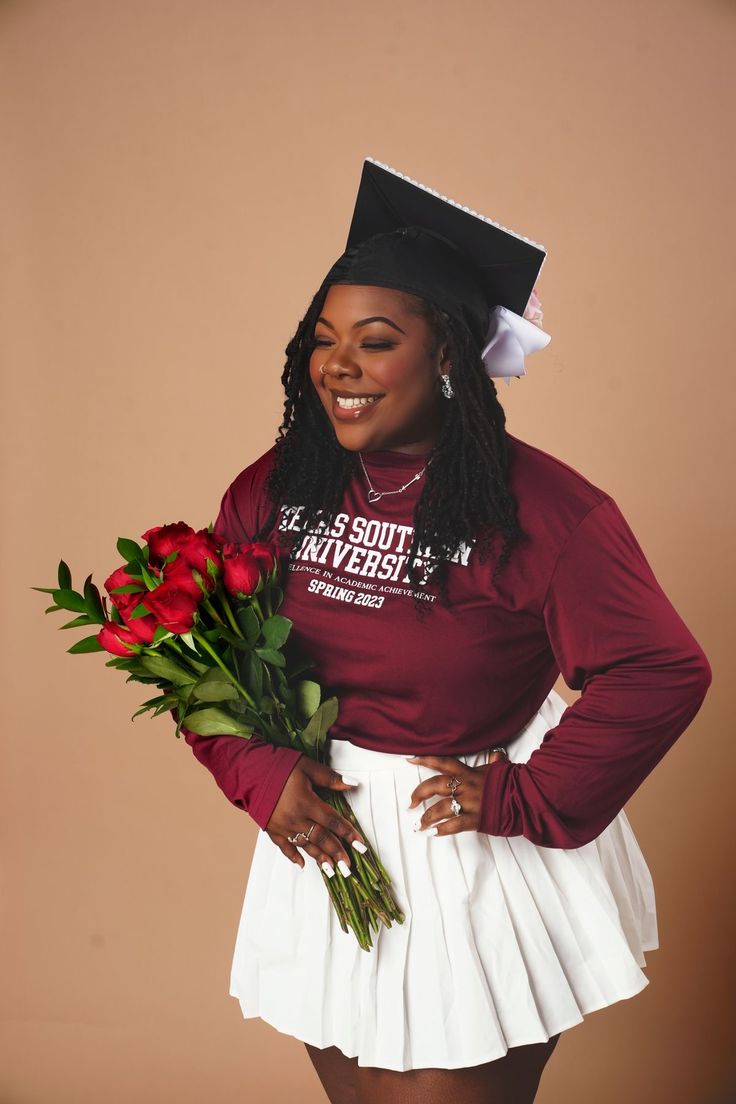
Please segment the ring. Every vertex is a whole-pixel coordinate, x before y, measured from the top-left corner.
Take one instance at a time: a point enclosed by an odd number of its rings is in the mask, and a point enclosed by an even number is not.
[[[307,832],[304,832],[303,830],[296,833],[292,836],[287,836],[288,841],[294,844],[296,844],[300,836],[304,836],[306,842],[308,841],[311,833],[315,826],[315,822],[313,822],[311,826]]]
[[[457,816],[461,814],[463,810],[461,805],[453,795],[451,802],[451,807],[453,814]]]

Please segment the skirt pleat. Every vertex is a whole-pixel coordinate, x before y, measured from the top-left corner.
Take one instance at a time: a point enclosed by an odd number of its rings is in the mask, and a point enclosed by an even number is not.
[[[411,810],[406,809],[414,787],[437,771],[393,753],[371,751],[344,741],[331,741],[331,765],[360,779],[349,798],[357,817],[391,877],[394,893],[406,920],[374,933],[372,950],[361,950],[352,932],[341,929],[316,861],[305,853],[305,869],[288,860],[264,830],[258,834],[243,901],[231,969],[230,995],[238,999],[244,1018],[259,1017],[283,1033],[320,1048],[335,1046],[362,1065],[394,1069],[466,1067],[503,1057],[511,1047],[540,1042],[581,1022],[586,1014],[635,995],[647,986],[645,952],[659,947],[654,889],[650,872],[624,810],[594,841],[575,849],[542,848],[523,837],[502,837],[467,831],[437,838],[412,830],[412,822],[439,797],[434,796]],[[507,747],[510,760],[524,763],[568,706],[553,689],[534,717]],[[456,757],[471,767],[486,763],[486,751]]]

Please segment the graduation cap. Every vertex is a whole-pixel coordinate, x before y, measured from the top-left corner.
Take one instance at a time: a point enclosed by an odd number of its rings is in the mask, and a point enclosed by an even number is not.
[[[534,288],[546,256],[545,248],[378,161],[365,159],[345,251],[326,275],[323,286],[335,283],[378,285],[403,290],[430,300],[465,323],[477,344],[489,377],[506,378],[525,375],[524,357],[546,346],[552,338],[540,328],[542,315]]]

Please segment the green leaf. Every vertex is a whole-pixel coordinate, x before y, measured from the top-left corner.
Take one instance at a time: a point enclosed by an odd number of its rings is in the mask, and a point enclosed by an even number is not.
[[[261,659],[275,667],[285,667],[285,659],[281,652],[267,648],[256,648],[255,652]]]
[[[136,560],[131,560],[123,565],[125,573],[135,578],[142,577],[142,565]]]
[[[155,579],[153,575],[147,570],[146,566],[142,564],[141,567],[141,575],[149,590],[153,590],[160,584],[160,580]]]
[[[179,634],[179,638],[196,654],[197,650],[191,631],[189,632]]]
[[[165,710],[170,709],[178,704],[179,698],[174,694],[162,694],[150,699],[142,704],[142,706],[132,715],[131,720],[146,711],[150,710],[154,710],[154,717]]]
[[[312,717],[302,733],[302,740],[306,746],[319,750],[326,741],[328,730],[335,721],[338,714],[338,703],[337,698],[333,696],[322,703]]]
[[[117,550],[125,560],[134,561],[145,565],[145,560],[143,556],[143,551],[141,547],[135,540],[120,537],[117,542]]]
[[[236,619],[249,645],[253,646],[257,640],[260,634],[260,622],[256,613],[252,606],[247,603],[239,605],[236,610]]]
[[[239,697],[239,693],[235,687],[226,677],[219,667],[209,668],[193,686],[191,692],[191,696],[199,700],[214,702],[220,701],[235,700]]]
[[[70,570],[67,564],[62,560],[60,560],[58,568],[58,577],[59,589],[65,590],[68,589],[72,589],[72,578]]]
[[[214,578],[218,576],[219,570],[216,564],[208,557],[206,557],[206,567],[208,574]]]
[[[140,665],[147,671],[158,678],[166,680],[176,686],[181,686],[192,684],[196,681],[195,677],[181,668],[174,660],[162,655],[144,655],[140,657]]]
[[[94,635],[83,638],[70,647],[67,651],[72,654],[76,654],[89,653],[99,651],[103,651],[104,649],[95,636]]]
[[[151,611],[141,602],[129,613],[126,616],[128,620],[149,615],[151,614]]]
[[[39,592],[52,594],[59,588],[55,587],[46,588],[48,587],[31,587],[29,588]]]
[[[167,639],[173,634],[162,625],[157,625],[153,635],[152,644],[154,646],[161,642],[162,640]]]
[[[241,675],[241,683],[244,679],[247,688],[255,700],[259,700],[263,691],[263,663],[261,659],[251,651],[248,651],[239,665],[239,672]]]
[[[167,698],[165,702],[162,700],[161,704],[155,708],[153,715],[155,717],[161,715],[162,713],[171,711],[173,707],[179,703],[179,699],[173,698],[170,702]]]
[[[62,629],[76,628],[79,627],[88,626],[96,623],[89,618],[86,614],[83,614],[70,621],[60,627]]]
[[[295,690],[297,705],[302,716],[307,719],[311,718],[318,708],[320,704],[321,696],[321,689],[318,683],[310,680],[302,680],[296,684]]]
[[[275,614],[264,621],[261,627],[261,630],[265,643],[267,649],[280,649],[286,641],[292,628],[293,622],[289,619],[279,614]]]
[[[224,639],[233,647],[241,651],[248,650],[250,647],[249,643],[223,625],[217,625],[215,630],[220,638]]]
[[[252,727],[243,723],[227,711],[211,707],[188,713],[184,721],[185,726],[191,731],[204,736],[217,735],[233,735],[250,736],[253,731]]]
[[[86,580],[84,586],[84,595],[87,613],[93,623],[103,624],[106,619],[99,591],[96,585],[92,583],[92,576],[90,575]]]
[[[44,611],[45,613],[54,612],[62,608],[63,607],[57,605],[53,605],[48,607]]]
[[[52,592],[54,600],[59,608],[66,609],[75,612],[86,612],[86,606],[84,597],[73,590],[69,589],[58,589]]]
[[[139,583],[130,583],[115,587],[110,589],[109,594],[120,594],[127,593],[144,592],[145,588],[142,588]]]
[[[114,667],[126,670],[130,670],[133,666],[137,665],[137,658],[131,658],[119,656],[113,656],[106,664],[107,667]]]

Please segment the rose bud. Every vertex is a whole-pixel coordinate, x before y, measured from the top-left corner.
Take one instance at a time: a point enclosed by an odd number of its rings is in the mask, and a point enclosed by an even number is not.
[[[279,567],[278,547],[275,543],[267,542],[254,542],[250,546],[253,555],[261,565],[263,576],[273,582]]]
[[[155,566],[160,566],[171,553],[180,549],[194,534],[192,527],[183,522],[178,522],[167,525],[152,527],[142,534],[141,538],[148,546],[149,562]]]
[[[241,551],[236,554],[224,557],[223,578],[225,589],[230,596],[237,598],[246,598],[256,594],[263,588],[263,572],[257,558],[251,555],[249,551]]]
[[[144,597],[142,601],[155,617],[157,623],[163,626],[169,631],[176,634],[190,631],[194,624],[195,616],[199,603],[198,598],[192,594],[190,589],[185,589],[176,582],[165,581]]]
[[[141,651],[142,646],[127,627],[111,621],[106,621],[96,637],[103,648],[110,653],[119,656],[128,657]]]

